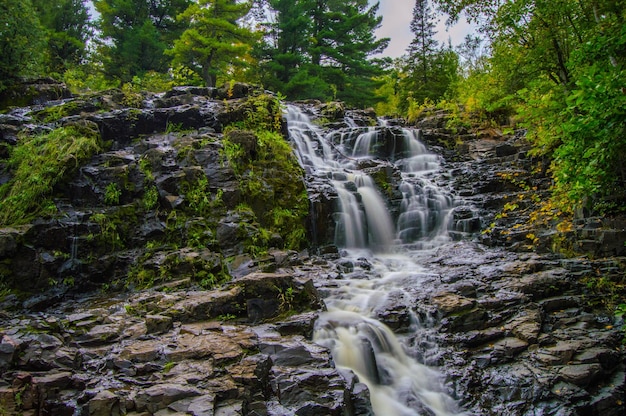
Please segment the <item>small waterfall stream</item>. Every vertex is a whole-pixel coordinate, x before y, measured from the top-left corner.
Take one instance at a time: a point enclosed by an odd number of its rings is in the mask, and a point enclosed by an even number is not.
[[[309,176],[319,181],[328,181],[338,194],[338,206],[335,215],[335,244],[342,249],[342,261],[351,265],[334,284],[325,300],[328,307],[316,324],[315,341],[331,349],[337,367],[350,369],[369,387],[374,413],[379,416],[427,415],[446,416],[462,414],[455,402],[445,391],[441,378],[436,370],[421,364],[408,353],[399,338],[385,325],[375,318],[392,296],[395,302],[402,302],[405,288],[416,288],[429,274],[410,257],[411,251],[429,249],[451,240],[448,232],[453,225],[450,219],[455,205],[454,197],[436,185],[436,172],[439,168],[439,157],[429,152],[419,140],[419,133],[412,130],[389,129],[385,126],[360,128],[349,122],[347,128],[326,133],[312,122],[298,107],[292,105],[287,108],[286,116],[290,138],[296,148],[300,162]],[[400,171],[402,200],[395,220],[374,180],[358,167],[360,162],[376,158],[381,148],[386,148],[387,156]],[[384,138],[401,131],[400,137],[395,137],[391,147]],[[418,321],[414,318],[409,330],[419,331]],[[406,298],[407,310],[412,308]]]

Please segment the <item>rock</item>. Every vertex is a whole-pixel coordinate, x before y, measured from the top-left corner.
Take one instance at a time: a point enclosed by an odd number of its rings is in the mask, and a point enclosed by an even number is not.
[[[576,365],[565,365],[559,372],[560,377],[565,381],[580,386],[585,387],[591,383],[602,371],[602,367],[598,364],[580,364]]]
[[[31,80],[25,80],[12,85],[0,94],[0,110],[4,110],[10,106],[15,106],[19,107],[44,104],[52,100],[57,100],[71,97],[71,93],[66,85],[50,78],[42,78]]]
[[[432,300],[439,311],[441,311],[445,316],[457,313],[471,309],[474,305],[475,301],[452,293],[446,293],[435,296]]]
[[[136,341],[125,347],[120,351],[119,357],[125,360],[128,360],[132,362],[148,362],[155,361],[163,352],[164,346],[162,341],[158,340],[147,340],[143,341]]]
[[[212,416],[216,414],[214,407],[215,403],[215,397],[209,394],[203,394],[203,396],[199,398],[193,399],[190,403],[186,411],[193,416]],[[234,412],[229,414],[235,414]]]
[[[596,347],[587,349],[575,355],[573,359],[574,362],[579,362],[583,364],[600,363],[602,367],[605,371],[610,371],[616,368],[619,364],[619,355],[617,351],[601,347]]]
[[[181,384],[197,385],[199,383],[216,377],[216,373],[212,363],[208,360],[204,361],[185,360],[175,364],[172,368],[167,367],[164,369],[165,377],[169,382]]]
[[[224,364],[228,362],[232,362],[242,357],[244,353],[243,349],[235,342],[231,338],[215,332],[205,335],[196,336],[191,334],[182,334],[176,339],[174,348],[169,348],[164,352],[167,360],[176,362],[185,359],[195,359],[212,358],[215,364]]]
[[[137,410],[141,411],[146,410],[151,413],[155,413],[160,410],[166,408],[173,403],[184,398],[200,396],[201,392],[197,389],[195,387],[177,384],[156,384],[156,385],[149,387],[138,393],[135,399],[135,403]]]
[[[104,390],[97,393],[89,402],[88,406],[89,416],[117,416],[122,414],[120,407],[119,398],[112,392],[108,390]]]
[[[100,345],[113,342],[116,340],[118,340],[121,332],[121,327],[117,324],[104,324],[102,325],[97,325],[91,328],[88,333],[84,335],[79,337],[78,342],[82,345]]]
[[[555,346],[543,348],[538,351],[554,357],[552,364],[565,364],[571,361],[575,353],[582,348],[582,343],[579,341],[559,341]]]
[[[171,317],[160,315],[145,315],[145,321],[147,329],[147,333],[152,334],[158,334],[166,332],[170,330],[173,326],[173,321]]]
[[[498,341],[493,344],[493,348],[492,357],[509,359],[514,357],[523,351],[528,347],[528,342],[522,340],[514,337],[508,337]]]
[[[60,390],[65,388],[69,386],[72,380],[72,373],[68,372],[49,372],[44,374],[33,377],[33,384],[38,386],[41,391],[56,389]]]
[[[523,276],[518,281],[513,281],[507,285],[511,290],[518,291],[528,295],[533,299],[538,299],[545,298],[554,294],[559,291],[563,291],[570,287],[566,275],[566,271],[563,269],[552,269]]]
[[[542,326],[542,319],[541,312],[536,309],[527,309],[511,320],[504,326],[506,330],[510,331],[518,338],[532,344],[536,343]]]
[[[508,143],[504,143],[495,147],[496,156],[499,157],[511,156],[519,152],[519,149],[515,146]]]

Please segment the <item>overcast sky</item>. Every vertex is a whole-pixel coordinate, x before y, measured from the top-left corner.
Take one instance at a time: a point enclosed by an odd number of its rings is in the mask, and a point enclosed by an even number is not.
[[[388,36],[391,40],[383,55],[393,57],[398,57],[404,54],[413,37],[410,27],[415,0],[378,0],[380,2],[379,13],[383,17],[382,26],[376,33],[379,38]],[[464,39],[467,34],[472,33],[472,27],[463,20],[453,27],[446,28],[445,23],[447,16],[443,15],[440,20],[436,28],[437,34],[435,38],[441,42],[447,43],[450,37],[453,46],[459,45]],[[369,0],[370,4],[374,4],[377,0]]]

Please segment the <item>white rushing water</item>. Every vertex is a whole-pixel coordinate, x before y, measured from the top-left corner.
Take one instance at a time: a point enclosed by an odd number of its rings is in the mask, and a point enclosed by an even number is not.
[[[350,122],[347,128],[326,133],[312,122],[298,107],[289,106],[286,115],[290,137],[296,148],[300,162],[309,175],[328,180],[338,195],[335,243],[342,248],[342,261],[358,265],[333,282],[336,286],[325,300],[329,311],[322,313],[316,325],[315,341],[329,348],[337,367],[352,370],[369,389],[374,413],[379,416],[401,416],[424,415],[449,416],[462,414],[454,401],[445,391],[439,373],[414,359],[391,330],[375,318],[392,297],[395,303],[404,301],[405,288],[417,288],[429,274],[407,256],[394,253],[399,245],[414,250],[431,248],[449,241],[450,217],[455,204],[454,198],[435,184],[430,176],[439,169],[439,158],[428,151],[419,140],[419,132],[401,129],[401,137],[393,141],[390,158],[400,168],[402,201],[395,225],[384,198],[372,178],[357,168],[360,161],[377,157],[374,150],[391,144],[383,141],[386,134],[395,134],[399,129],[392,130],[384,126],[361,128]],[[413,322],[410,329],[419,330],[417,322]]]

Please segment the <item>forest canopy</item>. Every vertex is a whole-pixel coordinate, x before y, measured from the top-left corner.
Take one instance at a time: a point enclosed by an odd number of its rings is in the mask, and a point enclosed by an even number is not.
[[[626,168],[620,159],[626,150],[626,0],[525,0],[503,1],[479,0],[416,0],[410,14],[412,39],[403,57],[392,60],[381,55],[390,40],[374,36],[382,21],[378,5],[364,0],[93,0],[4,0],[0,5],[0,93],[25,77],[52,76],[65,82],[76,93],[115,87],[164,91],[175,85],[218,85],[235,80],[259,84],[290,99],[340,100],[357,107],[375,106],[379,114],[411,119],[429,105],[461,112],[480,124],[498,123],[526,129],[533,156],[550,160],[554,200],[564,210],[584,209],[603,214],[625,210]],[[443,44],[436,40],[435,23],[442,17],[452,22],[465,17],[480,27],[478,34],[467,36],[461,45]]]

